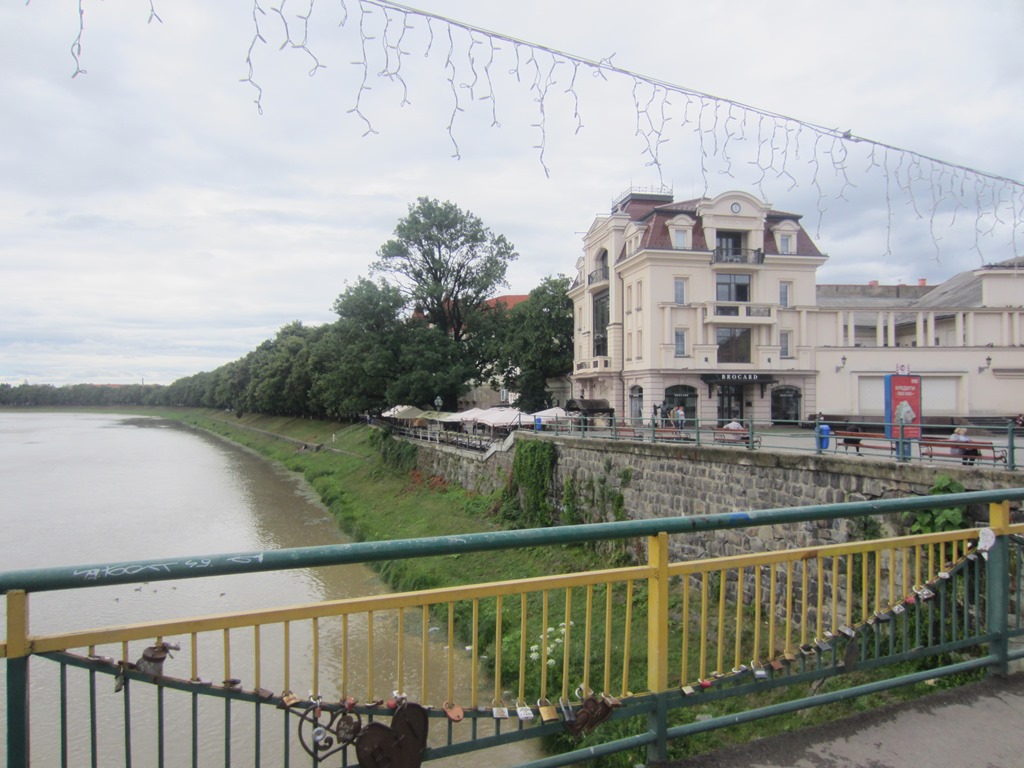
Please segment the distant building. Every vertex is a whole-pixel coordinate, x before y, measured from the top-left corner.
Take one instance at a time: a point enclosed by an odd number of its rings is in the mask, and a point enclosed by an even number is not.
[[[926,419],[942,421],[965,417],[1005,417],[1024,410],[1020,388],[1024,373],[1024,263],[1011,261],[962,273],[940,286],[816,285],[816,271],[827,261],[800,223],[801,215],[773,210],[769,204],[741,190],[679,203],[665,190],[629,190],[614,203],[611,214],[597,217],[583,239],[584,247],[570,291],[575,317],[573,397],[609,400],[619,416],[648,419],[682,404],[688,420],[698,416],[704,423],[752,418],[757,424],[799,420],[813,413],[876,420],[884,415],[883,375],[903,371],[921,375]]]

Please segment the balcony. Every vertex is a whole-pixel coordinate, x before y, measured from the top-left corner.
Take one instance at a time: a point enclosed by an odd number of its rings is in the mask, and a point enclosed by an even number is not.
[[[758,265],[763,264],[764,260],[764,255],[762,249],[724,248],[716,248],[712,253],[712,257],[711,261],[712,265],[723,264],[735,265],[735,264]]]
[[[741,325],[767,325],[776,323],[775,306],[770,304],[754,304],[743,302],[714,302],[704,305],[704,323],[709,324],[728,325],[732,324]]]
[[[588,285],[594,285],[599,283],[608,282],[609,278],[609,268],[605,266],[592,271],[588,276]]]

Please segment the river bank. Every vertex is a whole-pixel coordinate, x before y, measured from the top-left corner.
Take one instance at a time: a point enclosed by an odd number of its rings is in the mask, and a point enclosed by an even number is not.
[[[493,513],[498,499],[476,495],[419,474],[393,470],[383,463],[367,426],[254,415],[239,417],[231,413],[194,409],[123,409],[118,411],[173,419],[247,447],[305,477],[341,528],[356,540],[379,540],[501,530],[501,523]],[[397,561],[377,566],[384,580],[399,592],[585,570],[607,567],[607,563],[585,547],[560,547]],[[671,756],[679,758],[836,718],[892,701],[919,695],[926,685],[878,696],[867,697],[795,714],[698,735],[671,745]],[[647,728],[641,717],[607,724],[597,741],[630,735]],[[708,714],[706,706],[685,708],[672,713],[672,724],[680,724]],[[631,766],[638,762],[638,754],[620,754],[603,761],[602,766]],[[723,706],[741,710],[750,703],[736,701]],[[646,641],[638,637],[633,639],[642,647]],[[323,446],[324,450],[309,450],[309,446]],[[489,619],[482,626],[494,625]]]

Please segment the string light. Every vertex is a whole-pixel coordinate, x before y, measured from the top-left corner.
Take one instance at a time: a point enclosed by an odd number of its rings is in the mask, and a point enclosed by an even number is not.
[[[938,256],[942,239],[941,220],[951,229],[962,214],[974,216],[972,249],[983,259],[982,243],[1008,230],[1007,245],[1017,257],[1017,234],[1024,221],[1024,183],[856,135],[852,130],[831,128],[658,79],[615,65],[614,53],[596,61],[387,0],[356,0],[360,48],[352,65],[363,71],[349,112],[364,124],[364,136],[377,133],[364,98],[378,79],[399,86],[401,105],[409,104],[409,87],[405,77],[414,52],[429,59],[436,45],[444,45],[443,68],[450,108],[445,128],[455,159],[460,159],[461,120],[472,101],[488,102],[491,126],[501,127],[495,81],[502,71],[499,61],[509,60],[508,76],[517,86],[525,87],[536,109],[529,127],[538,133],[533,147],[544,174],[551,176],[547,162],[552,94],[569,96],[576,134],[585,128],[581,111],[580,74],[586,72],[606,84],[618,79],[630,85],[636,137],[645,165],[654,169],[664,187],[663,153],[666,145],[691,133],[696,137],[698,165],[706,195],[714,173],[733,178],[745,162],[751,166],[753,184],[766,199],[765,184],[781,184],[788,191],[799,186],[798,167],[810,175],[807,184],[815,193],[819,229],[831,202],[847,201],[856,185],[851,178],[855,163],[864,162],[861,174],[881,179],[887,212],[885,256],[891,255],[896,206],[902,202],[917,220],[925,220]],[[326,67],[309,47],[309,24],[317,8],[317,0],[304,0],[294,12],[295,0],[280,0],[270,9],[281,24],[282,47],[301,52],[311,60],[310,77]],[[252,10],[252,37],[245,59],[248,74],[240,81],[254,88],[256,109],[262,114],[263,89],[257,80],[253,53],[268,42],[263,30],[267,12],[254,0]],[[70,50],[76,66],[73,77],[87,73],[81,66],[85,0],[79,0],[79,30]],[[340,27],[351,21],[347,0],[338,0]],[[423,24],[427,32],[425,43],[409,33]],[[151,0],[149,21],[161,21]],[[752,157],[743,162],[743,150]]]

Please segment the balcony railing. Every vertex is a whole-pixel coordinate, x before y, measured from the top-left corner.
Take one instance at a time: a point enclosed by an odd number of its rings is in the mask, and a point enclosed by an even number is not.
[[[717,319],[733,317],[755,322],[773,322],[773,306],[768,304],[752,304],[744,302],[717,302],[710,305],[709,315]],[[710,321],[711,317],[706,319]]]
[[[712,254],[712,264],[763,264],[764,258],[763,251],[759,249],[725,248],[716,248]]]
[[[609,271],[608,267],[602,267],[591,272],[588,276],[588,285],[592,285],[596,283],[605,282],[609,281]]]

